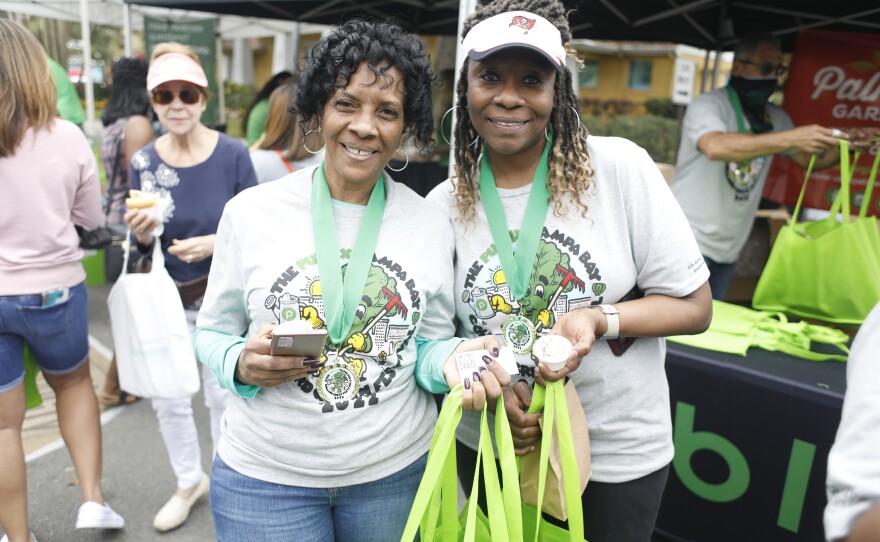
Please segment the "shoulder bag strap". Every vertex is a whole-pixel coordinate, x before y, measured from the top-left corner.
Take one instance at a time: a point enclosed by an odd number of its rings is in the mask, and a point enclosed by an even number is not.
[[[284,164],[289,173],[293,173],[294,169],[290,162],[285,158],[282,152],[278,149],[274,149],[279,158]]]

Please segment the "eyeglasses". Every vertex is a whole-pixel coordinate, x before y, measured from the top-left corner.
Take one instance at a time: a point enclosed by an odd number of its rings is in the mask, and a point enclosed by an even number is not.
[[[201,98],[201,92],[196,89],[183,89],[176,93],[170,90],[164,89],[157,89],[152,92],[152,97],[154,102],[160,105],[167,105],[173,102],[175,96],[179,97],[182,102],[187,105],[193,105],[199,102]]]
[[[776,76],[780,76],[784,74],[788,71],[788,67],[782,64],[770,63],[758,63],[744,59],[735,59],[744,64],[755,66],[763,76],[769,76],[775,74]]]

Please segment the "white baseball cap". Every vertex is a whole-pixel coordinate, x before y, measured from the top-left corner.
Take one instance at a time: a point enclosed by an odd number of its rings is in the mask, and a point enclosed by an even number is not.
[[[547,58],[558,71],[562,72],[565,65],[565,52],[559,30],[545,18],[526,11],[512,11],[496,15],[480,22],[471,29],[463,40],[463,46],[472,60],[480,60],[507,47],[524,47],[537,51]]]

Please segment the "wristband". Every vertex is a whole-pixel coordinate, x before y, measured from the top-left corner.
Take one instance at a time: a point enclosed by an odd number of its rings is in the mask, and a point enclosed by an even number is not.
[[[600,339],[617,339],[619,336],[619,312],[612,304],[604,304],[593,306],[591,308],[599,310],[605,314],[607,323],[607,328],[604,334],[595,338]]]

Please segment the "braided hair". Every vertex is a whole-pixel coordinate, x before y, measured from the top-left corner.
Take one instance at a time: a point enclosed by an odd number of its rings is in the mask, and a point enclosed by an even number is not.
[[[588,129],[578,119],[579,102],[572,86],[572,72],[565,67],[563,73],[557,76],[555,86],[555,102],[550,121],[555,135],[553,145],[548,159],[549,173],[547,183],[554,214],[558,216],[566,214],[568,206],[563,199],[568,193],[585,218],[588,208],[585,198],[593,188],[593,170],[587,146]],[[469,59],[466,58],[461,68],[459,80],[456,90],[459,107],[454,133],[455,137],[455,174],[452,180],[454,188],[455,204],[459,212],[459,220],[466,223],[476,216],[475,206],[479,192],[477,177],[479,169],[478,157],[482,151],[482,144],[470,119],[467,104],[468,83],[467,78]],[[512,11],[527,11],[545,18],[560,30],[563,46],[567,44],[572,38],[565,8],[559,0],[496,0],[490,4],[477,7],[476,12],[464,21],[462,38],[478,23],[492,16]]]

